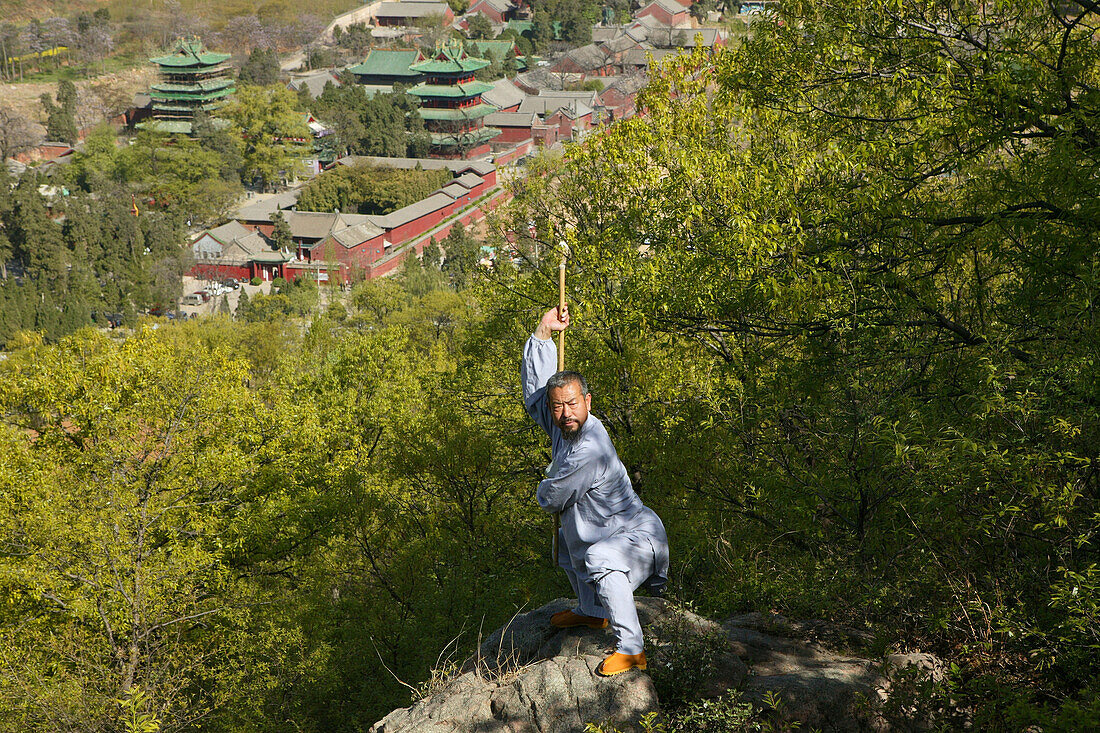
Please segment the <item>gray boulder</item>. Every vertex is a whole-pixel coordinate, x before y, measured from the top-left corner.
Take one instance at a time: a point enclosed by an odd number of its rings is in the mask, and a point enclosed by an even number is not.
[[[393,711],[371,728],[372,733],[561,733],[583,731],[587,722],[611,723],[624,731],[639,730],[638,720],[659,708],[658,691],[674,692],[680,703],[719,697],[732,690],[763,709],[779,699],[778,718],[823,731],[879,730],[887,726],[875,712],[881,707],[889,688],[889,670],[913,666],[933,676],[943,665],[931,655],[901,655],[878,663],[836,650],[861,647],[868,641],[865,634],[816,621],[794,622],[774,614],[746,614],[718,624],[657,598],[640,598],[636,600],[647,643],[648,672],[634,670],[606,679],[594,674],[598,664],[613,648],[614,640],[610,630],[554,630],[548,622],[552,613],[572,607],[572,602],[561,598],[537,609],[516,616],[485,639],[451,679],[408,708]]]
[[[737,653],[749,665],[750,672],[742,691],[745,699],[767,709],[769,702],[779,701],[779,714],[785,718],[822,731],[847,731],[876,730],[882,728],[873,712],[881,702],[887,682],[882,673],[882,665],[863,658],[839,652],[835,649],[858,646],[870,640],[865,634],[816,621],[790,621],[776,614],[753,613],[729,618],[723,626]]]
[[[458,733],[571,733],[583,730],[587,722],[610,722],[624,730],[634,730],[638,721],[647,713],[658,710],[657,690],[649,674],[635,670],[606,679],[595,674],[596,667],[614,648],[614,638],[610,631],[586,629],[556,630],[549,625],[550,615],[573,606],[568,599],[559,599],[540,608],[517,616],[484,640],[475,654],[460,667],[460,674],[437,691],[409,707],[392,712],[372,727],[373,733]],[[662,599],[639,597],[637,606],[646,637],[650,668],[661,663],[663,653],[685,636],[721,637],[721,626],[694,614],[677,609]],[[724,639],[720,639],[720,653],[710,661],[700,686],[706,694],[716,695],[739,685],[747,670]]]

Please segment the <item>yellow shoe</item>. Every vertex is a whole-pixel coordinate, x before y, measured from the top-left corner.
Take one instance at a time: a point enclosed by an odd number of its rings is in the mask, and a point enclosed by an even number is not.
[[[556,613],[551,616],[550,623],[556,628],[562,629],[583,626],[594,629],[602,629],[607,627],[608,623],[608,619],[577,614],[570,610]]]
[[[637,668],[641,670],[645,670],[647,666],[646,656],[644,652],[631,655],[614,652],[603,661],[597,668],[596,672],[601,676],[607,677],[622,673],[632,668]]]

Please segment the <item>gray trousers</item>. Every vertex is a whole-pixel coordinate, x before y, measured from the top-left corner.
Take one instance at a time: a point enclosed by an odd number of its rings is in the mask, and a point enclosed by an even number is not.
[[[637,654],[643,652],[644,642],[633,594],[636,589],[645,583],[656,570],[656,560],[648,529],[636,529],[619,532],[590,546],[584,556],[584,568],[574,568],[563,537],[559,533],[559,548],[558,563],[565,571],[578,599],[578,604],[574,611],[580,614],[607,619],[617,641],[617,651],[624,654]]]

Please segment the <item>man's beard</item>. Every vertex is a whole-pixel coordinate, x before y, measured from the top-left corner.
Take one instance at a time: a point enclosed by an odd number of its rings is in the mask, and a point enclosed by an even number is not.
[[[567,440],[574,440],[579,434],[582,426],[578,423],[574,422],[575,427],[568,430],[564,428],[560,425],[558,426],[563,438]]]

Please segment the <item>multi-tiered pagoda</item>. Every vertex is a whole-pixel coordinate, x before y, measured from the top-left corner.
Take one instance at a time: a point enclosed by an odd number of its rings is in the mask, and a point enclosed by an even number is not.
[[[190,134],[192,121],[197,110],[212,113],[224,106],[235,91],[234,81],[230,75],[231,67],[227,62],[232,55],[206,51],[198,39],[179,39],[172,54],[151,59],[160,69],[160,82],[152,85],[150,93],[154,120],[142,124],[143,127],[165,132]]]
[[[424,74],[425,80],[407,92],[419,98],[421,105],[419,112],[432,139],[430,156],[441,158],[470,158],[488,154],[490,150],[489,141],[501,133],[497,128],[484,127],[484,118],[497,110],[481,100],[482,94],[492,89],[492,85],[475,80],[475,72],[489,65],[490,61],[468,56],[461,41],[453,39],[440,43],[430,57],[411,66],[411,70]]]

